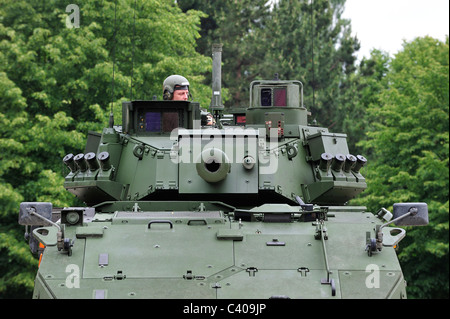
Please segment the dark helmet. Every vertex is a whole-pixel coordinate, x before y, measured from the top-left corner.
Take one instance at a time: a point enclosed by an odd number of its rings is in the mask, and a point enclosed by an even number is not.
[[[171,75],[164,80],[163,85],[163,99],[166,100],[171,100],[173,97],[173,92],[176,90],[189,90],[189,84],[188,80],[184,77],[179,75]]]

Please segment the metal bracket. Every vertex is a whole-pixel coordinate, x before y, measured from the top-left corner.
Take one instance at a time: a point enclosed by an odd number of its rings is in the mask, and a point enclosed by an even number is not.
[[[297,269],[298,273],[299,271],[301,275],[301,277],[306,277],[308,272],[310,271],[309,268],[305,267],[301,267]]]
[[[394,204],[394,210],[396,206],[402,208],[403,208],[403,212],[399,214],[394,213],[394,219],[390,220],[383,224],[375,226],[375,238],[371,238],[370,232],[366,232],[366,251],[368,252],[368,256],[372,256],[373,253],[381,251],[384,246],[396,245],[405,235],[405,230],[399,229],[400,233],[394,236],[391,235],[390,241],[383,245],[383,228],[387,227],[390,224],[394,223],[399,226],[399,221],[407,217],[415,217],[419,212],[420,207],[421,209],[422,217],[417,224],[417,222],[409,225],[424,225],[428,223],[428,214],[427,205],[422,203],[403,203],[405,204]],[[384,212],[385,215],[392,215],[389,211],[384,208],[383,207],[380,211]],[[405,208],[409,208],[407,212],[405,212]],[[404,224],[408,226],[408,223]],[[427,222],[424,224],[423,221]]]
[[[246,272],[248,272],[250,277],[255,277],[255,273],[259,271],[258,270],[256,267],[250,267],[246,269]]]
[[[327,284],[331,285],[332,295],[333,296],[337,295],[336,294],[335,280],[334,279],[330,279],[328,278],[326,279],[321,279],[321,283],[322,285]]]

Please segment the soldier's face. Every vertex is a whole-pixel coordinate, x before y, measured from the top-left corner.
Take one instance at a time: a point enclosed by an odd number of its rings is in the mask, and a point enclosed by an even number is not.
[[[188,100],[189,90],[175,90],[173,96],[173,100],[180,101],[186,101]]]

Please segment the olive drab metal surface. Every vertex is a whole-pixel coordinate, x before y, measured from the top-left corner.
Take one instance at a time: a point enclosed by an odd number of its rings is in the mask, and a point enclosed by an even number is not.
[[[69,169],[63,186],[85,203],[85,207],[54,208],[51,203],[24,202],[20,206],[19,223],[25,225],[32,252],[42,255],[35,282],[33,298],[207,298],[212,299],[259,298],[406,298],[406,283],[394,249],[407,233],[404,229],[394,225],[424,225],[428,223],[428,212],[426,203],[402,203],[394,205],[394,214],[382,207],[375,215],[363,207],[346,205],[349,201],[365,190],[368,182],[362,174],[367,161],[365,157],[348,149],[345,134],[331,132],[326,128],[308,124],[308,111],[303,102],[303,85],[300,81],[279,79],[255,81],[250,84],[250,100],[247,110],[232,110],[228,115],[221,102],[221,46],[214,46],[211,115],[216,120],[214,125],[205,125],[204,114],[197,102],[160,100],[123,102],[122,126],[109,126],[100,133],[90,132],[85,153],[67,155],[62,159]]]

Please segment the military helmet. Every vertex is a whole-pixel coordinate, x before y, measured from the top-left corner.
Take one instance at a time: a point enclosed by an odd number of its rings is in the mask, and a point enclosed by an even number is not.
[[[179,75],[171,75],[164,80],[163,85],[163,99],[166,100],[171,100],[173,97],[173,92],[176,90],[189,90],[189,84],[188,80],[184,77]]]

